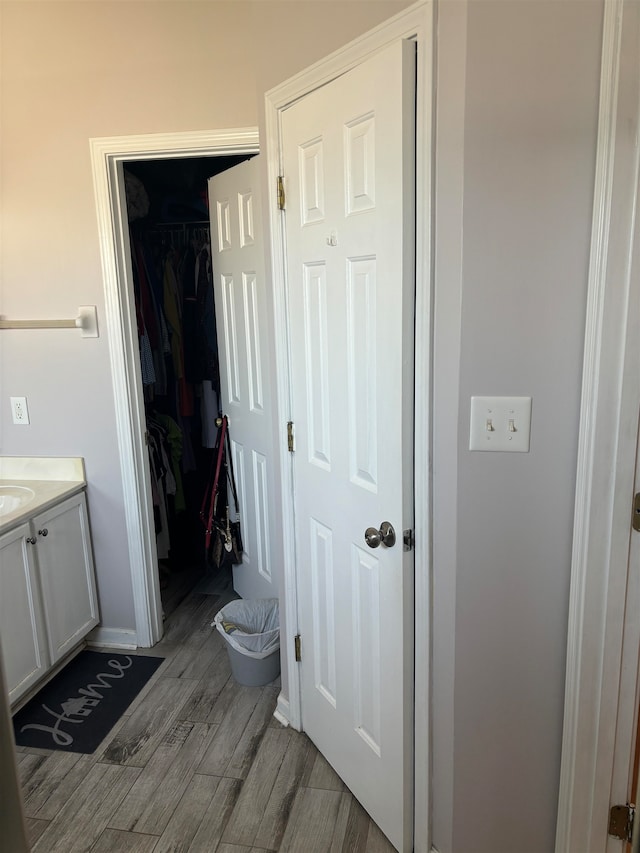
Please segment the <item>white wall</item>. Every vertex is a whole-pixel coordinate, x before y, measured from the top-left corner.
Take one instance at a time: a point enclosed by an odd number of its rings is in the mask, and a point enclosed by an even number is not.
[[[434,609],[434,841],[442,853],[552,851],[558,781],[578,407],[594,161],[602,3],[578,0],[443,0],[439,12],[436,238],[436,337]],[[2,192],[0,313],[14,317],[72,315],[79,304],[96,304],[103,317],[103,298],[88,143],[89,137],[247,126],[259,123],[264,91],[400,9],[406,2],[90,2],[5,2],[0,3],[2,19]],[[0,454],[85,456],[101,606],[105,627],[134,627],[106,337],[85,341],[73,332],[1,332],[0,337]],[[532,394],[534,402],[530,455],[470,454],[467,449],[470,394]],[[33,425],[18,428],[10,423],[8,396],[28,396]]]

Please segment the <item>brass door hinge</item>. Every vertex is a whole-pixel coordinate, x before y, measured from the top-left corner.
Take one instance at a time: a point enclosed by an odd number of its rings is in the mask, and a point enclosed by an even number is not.
[[[634,496],[633,510],[632,525],[634,530],[640,532],[640,491]]]
[[[289,421],[287,424],[287,436],[288,452],[294,452],[294,443],[293,426],[293,422]]]
[[[285,199],[284,180],[283,176],[277,176],[277,196],[278,210],[285,210]]]
[[[608,834],[613,837],[630,843],[632,840],[635,811],[635,806],[629,804],[625,805],[615,805],[611,807],[609,821]]]
[[[301,662],[301,637],[299,634],[295,636],[294,640],[295,658],[296,662]]]

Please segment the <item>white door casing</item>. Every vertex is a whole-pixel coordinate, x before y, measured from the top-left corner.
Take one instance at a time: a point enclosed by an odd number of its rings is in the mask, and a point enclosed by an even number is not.
[[[416,3],[344,47],[265,94],[266,135],[271,250],[274,284],[279,420],[283,425],[291,416],[291,391],[288,380],[291,358],[287,321],[285,214],[277,209],[276,177],[283,173],[282,124],[287,110],[301,98],[343,75],[386,46],[401,40],[412,41],[417,52],[416,95],[416,177],[415,182],[416,230],[415,379],[414,464],[415,558],[415,657],[423,663],[415,670],[414,747],[414,853],[428,853],[431,849],[431,752],[430,741],[431,719],[430,686],[431,635],[432,449],[432,335],[434,286],[432,275],[432,171],[434,102],[433,98],[434,4],[428,1]],[[293,638],[298,626],[297,578],[299,569],[294,548],[292,472],[292,461],[283,435],[281,440],[282,518],[284,537],[283,563],[284,571],[281,612],[283,677],[288,679],[288,691],[279,696],[277,713],[299,729],[302,724],[299,666],[293,656]]]
[[[415,44],[398,40],[338,79],[304,97],[284,113],[282,125],[286,202],[287,269],[295,446],[294,477],[299,614],[302,643],[302,726],[399,851],[412,850],[413,552],[403,550],[403,528],[413,529],[413,326],[415,287],[414,163]],[[365,544],[365,529],[378,527],[389,521],[396,530],[396,545],[373,549]]]
[[[239,496],[242,535],[244,548],[243,563],[233,568],[234,588],[241,597],[251,599],[277,596],[278,588],[274,572],[274,555],[280,552],[278,524],[273,516],[276,500],[274,481],[276,464],[274,427],[275,395],[272,319],[268,312],[263,230],[261,210],[259,157],[255,157],[209,179],[212,256],[221,384],[221,409],[228,417],[234,467]]]
[[[640,130],[640,10],[634,0],[613,0],[605,4],[599,121],[579,443],[568,635],[564,722],[556,847],[557,853],[622,852],[624,842],[606,837],[610,805],[627,801],[633,735],[631,722],[640,654],[637,613],[638,577],[638,545],[631,527],[640,401],[640,339],[637,332],[640,307],[640,231],[638,223],[640,156],[637,137]]]
[[[135,615],[135,631],[116,629],[97,629],[95,633],[109,644],[150,647],[161,639],[163,628],[151,497],[148,452],[144,439],[145,419],[133,286],[123,163],[135,160],[252,154],[258,151],[258,133],[256,127],[204,131],[97,138],[90,140],[92,165],[105,296],[104,323],[109,344],[118,445]]]

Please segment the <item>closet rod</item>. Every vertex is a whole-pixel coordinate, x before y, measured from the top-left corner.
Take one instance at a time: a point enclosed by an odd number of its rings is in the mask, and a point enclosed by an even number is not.
[[[197,228],[209,228],[210,224],[209,220],[203,220],[201,221],[177,222],[163,222],[153,223],[146,226],[146,230],[176,229],[183,228],[184,229],[192,227]]]
[[[96,306],[80,306],[78,310],[78,317],[70,319],[32,319],[16,320],[0,319],[0,329],[46,329],[69,328],[80,328],[83,337],[98,337],[97,315]]]

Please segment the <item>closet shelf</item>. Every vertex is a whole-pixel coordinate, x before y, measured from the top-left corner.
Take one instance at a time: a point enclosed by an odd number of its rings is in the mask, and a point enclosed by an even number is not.
[[[0,318],[0,329],[45,329],[68,328],[79,328],[83,337],[90,337],[95,338],[99,336],[98,330],[96,306],[79,306],[78,311],[78,316],[71,319],[34,319],[12,320]]]

